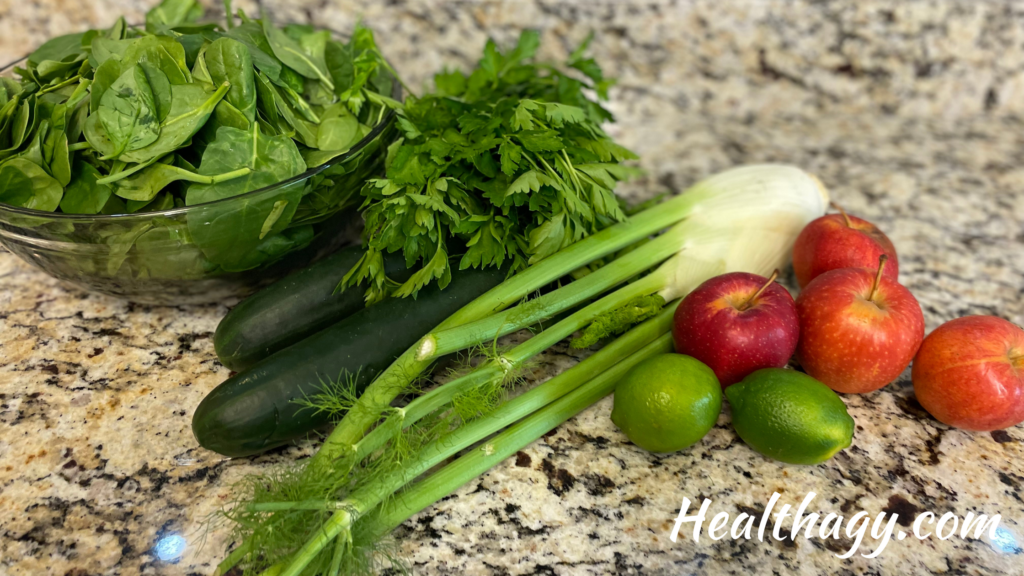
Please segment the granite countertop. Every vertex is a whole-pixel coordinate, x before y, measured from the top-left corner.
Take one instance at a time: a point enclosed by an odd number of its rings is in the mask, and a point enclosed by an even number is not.
[[[596,2],[581,0],[345,2],[297,1],[268,3],[276,17],[346,29],[362,14],[405,78],[418,86],[443,65],[467,66],[490,34],[507,42],[524,25],[542,30],[545,55],[558,58],[594,29],[596,58],[621,80],[610,103],[619,120],[613,135],[641,154],[648,176],[621,191],[639,201],[665,190],[677,192],[704,175],[744,162],[788,162],[814,172],[849,211],[878,223],[899,249],[901,280],[920,299],[929,331],[957,315],[994,314],[1024,325],[1024,14],[1014,2],[906,2],[895,8],[882,0],[805,2],[760,1]],[[770,462],[745,446],[730,429],[728,409],[702,443],[677,454],[654,456],[633,446],[610,422],[607,398],[413,519],[395,532],[402,552],[421,574],[1024,574],[1024,427],[981,434],[952,429],[931,419],[915,400],[907,373],[896,382],[873,394],[843,397],[858,425],[852,446],[821,466],[803,467]],[[246,474],[311,454],[316,446],[307,443],[248,459],[228,460],[197,447],[190,430],[191,411],[229,373],[215,358],[210,336],[229,305],[151,308],[67,288],[10,255],[0,252],[0,574],[78,576],[97,574],[209,574],[229,543],[223,530],[203,531],[203,521],[229,500],[231,485]],[[795,507],[810,490],[819,495],[811,509],[820,513],[899,512],[904,523],[921,511],[1003,515],[998,538],[893,541],[878,558],[837,559],[851,541],[668,539],[682,500],[713,500],[710,512],[761,513],[773,492]],[[0,3],[0,62],[12,59],[52,34],[107,24],[122,11],[140,17],[145,5],[123,0]],[[559,345],[541,357],[529,380],[539,381],[579,360]],[[875,550],[869,536],[861,551]]]

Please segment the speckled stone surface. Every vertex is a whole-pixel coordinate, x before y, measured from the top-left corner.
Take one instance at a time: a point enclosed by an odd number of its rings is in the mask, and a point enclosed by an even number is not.
[[[621,81],[610,104],[620,119],[612,132],[641,155],[649,176],[622,191],[634,200],[681,189],[703,176],[740,162],[790,162],[816,173],[848,210],[878,223],[900,250],[901,280],[922,302],[928,330],[960,314],[995,314],[1024,325],[1024,6],[1011,2],[756,1],[638,2],[549,1],[336,3],[300,0],[267,6],[279,17],[346,29],[362,14],[403,75],[417,86],[442,66],[466,66],[489,34],[506,41],[525,25],[543,30],[546,56],[561,57],[592,28],[596,33],[594,53]],[[403,553],[421,574],[962,574],[1024,574],[1024,427],[986,434],[954,430],[932,420],[918,405],[906,376],[878,393],[844,398],[858,425],[853,445],[822,466],[800,467],[769,462],[746,447],[730,428],[728,409],[702,443],[676,454],[658,457],[637,449],[610,423],[608,398],[410,521],[396,532]],[[0,575],[209,574],[229,543],[223,530],[203,531],[203,520],[227,501],[231,484],[248,472],[294,461],[315,449],[310,443],[250,459],[228,460],[197,447],[189,429],[192,409],[228,372],[215,358],[210,337],[227,307],[221,306],[165,308],[140,306],[67,288],[7,254],[0,254]],[[710,513],[760,512],[774,490],[794,506],[810,491],[818,493],[813,512],[895,511],[908,519],[921,511],[1002,514],[1002,539],[894,540],[878,558],[836,559],[850,541],[669,541],[669,532],[683,498],[714,500]],[[0,1],[0,62],[12,59],[53,34],[107,24],[121,12],[140,18],[145,5],[123,1]],[[558,346],[541,358],[530,379],[539,382],[578,360]],[[168,563],[159,555],[184,537],[184,555]],[[870,536],[861,551],[875,549]]]

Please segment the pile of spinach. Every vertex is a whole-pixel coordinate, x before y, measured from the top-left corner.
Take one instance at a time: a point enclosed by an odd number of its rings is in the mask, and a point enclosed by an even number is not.
[[[203,12],[196,0],[165,0],[147,14],[143,30],[129,25],[121,18],[111,28],[57,37],[46,42],[15,69],[16,78],[0,77],[0,203],[37,210],[70,214],[124,214],[198,205],[186,220],[160,217],[134,225],[107,224],[100,233],[111,249],[106,272],[116,274],[129,253],[140,256],[133,274],[194,276],[218,270],[235,271],[256,267],[310,241],[314,224],[351,203],[366,174],[353,175],[351,165],[330,168],[269,195],[226,205],[208,204],[282,182],[336,159],[362,140],[399,103],[391,98],[398,78],[382,56],[369,29],[359,26],[347,43],[333,39],[329,32],[302,25],[275,26],[268,18],[254,19],[228,8],[225,25],[197,23]],[[175,242],[184,249],[167,251]]]

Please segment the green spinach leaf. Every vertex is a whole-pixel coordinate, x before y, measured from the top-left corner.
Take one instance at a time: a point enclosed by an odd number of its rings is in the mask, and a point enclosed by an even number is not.
[[[226,127],[220,128],[216,139],[206,150],[199,168],[199,175],[213,176],[233,171],[239,168],[248,168],[252,171],[245,177],[208,185],[200,184],[190,186],[186,196],[186,205],[192,206],[239,195],[283,181],[302,173],[306,168],[298,149],[290,138],[282,136],[273,137],[262,135],[256,123],[247,131]]]
[[[212,95],[193,83],[184,85],[172,85],[172,95],[171,110],[166,119],[160,125],[160,134],[158,139],[150,145],[137,150],[124,152],[118,158],[126,162],[142,163],[165,155],[178,149],[198,131],[210,116],[216,106],[228,91],[228,85],[221,85]],[[102,124],[94,120],[96,115],[91,115],[86,123],[85,136],[91,145],[106,156],[110,156],[115,149]]]
[[[28,147],[18,153],[17,157],[24,158],[43,168],[46,172],[64,186],[68,184],[71,178],[70,154],[67,135],[65,129],[67,122],[67,109],[69,103],[73,105],[78,103],[69,101],[49,108],[45,106],[38,106],[36,112],[40,119]]]
[[[115,194],[124,199],[139,202],[149,202],[168,185],[178,179],[173,172],[180,169],[170,164],[174,159],[173,155],[168,156],[124,178],[117,180],[112,184]]]
[[[284,122],[280,117],[277,105],[277,98],[271,82],[263,73],[257,72],[256,76],[257,102],[257,110],[259,117],[276,128]]]
[[[121,76],[122,70],[120,59],[111,59],[104,62],[96,68],[91,88],[90,108],[90,112],[95,114],[98,110],[104,94],[115,81]]]
[[[272,48],[259,24],[253,22],[249,22],[234,27],[227,32],[227,36],[244,44],[249,50],[251,58],[256,69],[265,74],[272,80],[279,81],[282,71],[282,64],[275,56]],[[215,40],[216,36],[210,39]]]
[[[0,77],[0,91],[4,92],[8,100],[16,96],[22,95],[24,92],[24,88],[21,83],[10,77],[2,76],[4,77]]]
[[[126,200],[127,212],[131,213],[160,211],[173,209],[176,205],[173,195],[167,192],[161,192],[153,199],[149,201],[144,201]]]
[[[282,89],[275,85],[262,73],[257,75],[257,89],[259,98],[258,105],[265,118],[276,127],[279,133],[290,133],[303,144],[311,148],[317,148],[318,126],[304,119],[292,108],[281,93]]]
[[[194,0],[164,0],[147,13],[145,19],[147,32],[153,33],[160,32],[184,24],[194,22],[202,16],[203,10],[202,6]]]
[[[90,63],[96,69],[111,60],[121,60],[129,47],[134,41],[130,39],[115,39],[100,37],[93,40],[91,47],[90,58]]]
[[[120,16],[110,28],[106,30],[105,35],[97,37],[103,37],[111,39],[124,39],[128,31],[128,26],[123,16]]]
[[[129,212],[124,201],[115,195],[111,194],[99,213],[107,215],[120,214],[125,214]]]
[[[199,33],[187,34],[177,37],[177,42],[182,45],[185,53],[186,66],[190,68],[194,66],[195,61],[199,53],[208,42],[203,33]]]
[[[115,150],[107,157],[116,158],[126,151],[138,150],[156,141],[160,134],[159,114],[151,86],[145,71],[140,65],[136,65],[123,72],[103,95],[97,114]]]
[[[286,229],[280,233],[267,236],[256,245],[255,249],[261,256],[261,261],[270,261],[290,252],[308,245],[314,238],[315,233],[312,225],[302,225]]]
[[[346,44],[333,40],[329,40],[325,47],[325,64],[331,76],[334,86],[334,91],[340,94],[346,91],[353,84],[355,75],[351,45]]]
[[[51,38],[30,54],[27,60],[29,64],[37,65],[44,61],[63,61],[70,56],[77,56],[84,54],[83,39],[86,33],[80,32]]]
[[[56,80],[59,83],[65,79],[71,69],[77,70],[80,66],[80,61],[74,59],[70,59],[66,61],[45,60],[38,64],[35,70],[36,76],[40,81],[45,83]]]
[[[49,131],[41,142],[44,162],[44,166],[52,177],[56,179],[62,186],[67,186],[71,178],[71,166],[67,135],[64,130],[57,126],[51,126]]]
[[[112,193],[111,187],[106,185],[98,184],[97,180],[102,177],[99,171],[92,165],[79,158],[73,164],[71,181],[64,190],[64,194],[59,205],[62,212],[72,214],[97,214],[102,212]]]
[[[160,162],[155,163],[115,183],[115,192],[119,197],[138,202],[148,202],[171,183],[178,181],[186,181],[207,184],[212,184],[246,176],[249,172],[249,168],[245,167],[237,168],[226,173],[211,175],[205,175],[197,173],[192,169],[175,165],[173,156],[168,156]]]
[[[201,49],[197,56],[192,68],[192,72],[193,82],[197,83],[202,85],[204,89],[210,90],[214,90],[214,84],[206,63],[205,52],[209,44]]]
[[[130,250],[138,238],[153,227],[153,222],[140,222],[128,227],[122,226],[123,231],[113,227],[106,229],[112,233],[103,240],[108,246],[109,254],[107,262],[107,273],[112,276],[117,275],[126,259]]]
[[[280,87],[278,92],[291,107],[298,114],[307,121],[314,124],[318,124],[320,119],[309,103],[300,95],[296,91],[289,87]]]
[[[141,234],[135,242],[132,257],[133,264],[137,271],[137,277],[184,279],[200,278],[207,272],[211,265],[196,246],[188,230],[186,223],[167,218],[158,217],[154,219],[154,227]]]
[[[320,124],[318,135],[318,145],[321,150],[330,151],[343,151],[351,147],[358,139],[360,125],[357,119],[351,115],[346,115],[326,119]]]
[[[266,257],[253,249],[267,234],[281,231],[288,225],[303,193],[304,182],[281,187],[273,194],[266,194],[227,206],[214,204],[204,209],[192,211],[189,216],[189,227],[193,237],[209,260],[228,269],[237,270],[250,268],[259,264]],[[192,184],[186,194],[186,205],[194,206],[240,195],[284,181],[302,173],[307,168],[293,140],[285,136],[270,137],[260,134],[259,123],[253,123],[249,132],[224,126],[218,132],[217,139],[207,147],[199,168],[200,174],[211,176],[228,172],[242,166],[252,169],[250,173],[242,177],[212,184]],[[268,219],[272,223],[265,229]]]
[[[319,36],[301,44],[289,36],[284,30],[274,27],[270,19],[264,14],[263,21],[263,31],[275,55],[280,61],[300,74],[308,78],[318,79],[326,85],[330,90],[334,90],[333,82],[327,74],[324,59],[324,51],[327,37]],[[315,33],[309,36],[317,36]]]
[[[213,84],[218,85],[224,82],[230,83],[230,90],[224,98],[251,123],[255,120],[257,97],[252,59],[249,50],[241,43],[229,37],[225,37],[212,42],[205,50],[205,64]]]
[[[24,158],[13,158],[0,165],[0,202],[26,208],[50,212],[54,211],[59,205],[63,192],[63,187],[56,180],[51,177],[38,165]]]
[[[358,119],[349,112],[345,106],[339,103],[325,111],[323,119],[319,126],[317,139],[319,150],[308,149],[301,151],[308,167],[319,166],[337,157],[344,153],[361,140],[365,126],[359,123]]]
[[[157,111],[157,117],[159,122],[163,122],[170,113],[173,93],[171,87],[172,85],[162,70],[147,62],[140,62],[139,64],[145,72],[148,81],[152,90]]]
[[[204,129],[212,125],[217,129],[223,126],[227,126],[243,130],[248,130],[250,122],[246,115],[241,112],[230,103],[223,99],[215,109],[213,117],[207,124]],[[216,139],[216,130],[214,130],[212,139]]]
[[[30,100],[20,101],[16,98],[13,102],[13,114],[8,125],[0,136],[4,136],[0,141],[0,146],[6,145],[6,148],[0,148],[0,161],[1,161],[15,154],[30,134],[29,128],[33,105]]]
[[[172,37],[166,36],[155,36],[149,35],[131,41],[122,57],[122,69],[138,64],[144,64],[157,69],[164,73],[171,84],[177,85],[186,84],[192,82],[191,73],[187,65],[184,47]]]
[[[15,157],[23,158],[41,167],[45,166],[46,162],[43,155],[43,143],[50,131],[48,119],[40,122],[39,126],[35,130],[28,145],[24,149],[17,153]]]
[[[307,81],[317,81],[311,80],[303,76],[288,66],[283,66],[280,77],[277,80],[271,79],[276,85],[282,88],[288,88],[296,92],[302,92]]]

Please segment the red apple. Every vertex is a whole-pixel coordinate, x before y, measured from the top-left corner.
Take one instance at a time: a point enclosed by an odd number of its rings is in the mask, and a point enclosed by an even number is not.
[[[797,350],[797,358],[806,372],[839,393],[864,393],[876,390],[895,380],[912,360],[922,341],[924,329],[923,315],[919,304],[909,290],[883,274],[886,264],[886,255],[881,255],[877,271],[867,268],[847,268],[826,272],[812,281],[797,298],[796,305],[800,321],[800,340]]]
[[[691,356],[708,365],[715,373],[724,388],[741,380],[750,373],[763,368],[786,366],[796,347],[799,335],[799,324],[793,298],[785,288],[774,282],[778,274],[777,270],[770,278],[742,272],[725,274],[707,280],[682,300],[674,313],[673,334],[676,351]]]
[[[1024,421],[1024,330],[1008,321],[992,316],[968,316],[947,322],[931,333],[924,341],[914,361],[912,379],[915,393],[920,404],[939,421],[954,427],[977,431],[988,431],[1011,427]]]
[[[883,254],[889,258],[884,274],[894,280],[898,280],[898,263],[895,248],[889,239],[872,223],[850,215],[834,204],[841,214],[829,214],[813,220],[802,230],[794,244],[793,255],[794,272],[800,287],[804,287],[821,274],[835,269],[864,267],[875,268],[879,258]]]

